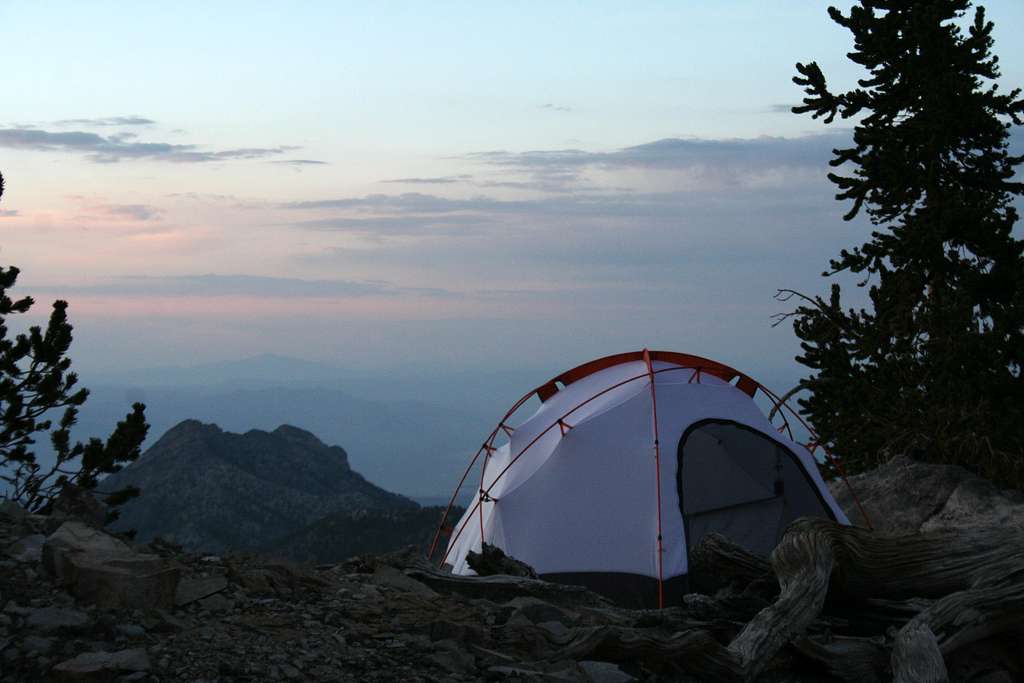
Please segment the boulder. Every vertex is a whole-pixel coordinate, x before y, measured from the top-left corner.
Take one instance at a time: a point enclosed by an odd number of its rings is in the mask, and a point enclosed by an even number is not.
[[[961,482],[948,498],[942,508],[925,522],[920,529],[924,532],[986,527],[1014,528],[1024,532],[1024,493],[1017,491],[1000,491],[989,481],[976,477],[970,477]]]
[[[370,576],[372,581],[380,586],[385,586],[406,593],[414,593],[426,597],[432,597],[438,595],[435,591],[424,584],[411,578],[397,568],[384,565],[379,565]]]
[[[41,559],[42,547],[45,541],[45,537],[41,534],[33,534],[24,537],[9,545],[5,550],[5,554],[18,562],[25,563],[38,563]]]
[[[52,678],[57,681],[81,682],[104,681],[112,681],[118,675],[149,671],[150,663],[146,651],[140,648],[113,652],[94,652],[84,653],[56,665],[52,670]]]
[[[638,679],[626,673],[615,664],[608,662],[585,660],[578,663],[579,668],[581,669],[590,683],[628,683]]]
[[[169,561],[154,555],[137,553],[120,540],[78,521],[68,521],[61,525],[43,544],[42,560],[45,570],[71,593],[81,600],[108,608],[173,608],[181,570]]]
[[[987,481],[958,466],[920,462],[901,455],[871,471],[849,477],[848,484],[840,479],[829,483],[832,493],[852,523],[863,527],[867,525],[854,497],[860,501],[874,529],[882,533],[899,534],[923,531],[953,530],[986,526],[1012,526],[1024,530],[1024,496],[1021,492],[1001,491]]]
[[[175,599],[175,605],[181,607],[223,591],[228,585],[228,580],[223,575],[197,578],[188,578],[181,580],[177,587]]]
[[[44,607],[42,608],[29,608],[25,615],[27,628],[44,633],[67,632],[81,631],[91,623],[87,614],[79,610],[54,607]]]

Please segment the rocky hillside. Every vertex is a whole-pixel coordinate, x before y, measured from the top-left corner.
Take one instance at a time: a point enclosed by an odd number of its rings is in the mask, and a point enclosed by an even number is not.
[[[131,485],[142,489],[142,495],[124,506],[113,531],[135,529],[138,541],[147,542],[160,535],[193,550],[211,552],[264,549],[272,539],[282,539],[332,515],[415,512],[420,508],[413,501],[375,486],[350,468],[345,450],[337,446],[326,446],[311,433],[284,424],[271,432],[252,430],[243,434],[227,433],[215,425],[186,420],[169,430],[133,464],[102,482],[104,491]]]

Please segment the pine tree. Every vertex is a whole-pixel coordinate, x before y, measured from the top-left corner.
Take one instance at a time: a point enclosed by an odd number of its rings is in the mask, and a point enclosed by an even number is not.
[[[1024,487],[1024,255],[1024,243],[1011,234],[1018,215],[1012,202],[1024,189],[1013,170],[1024,158],[1010,155],[1008,144],[1011,125],[1020,124],[1024,109],[1019,90],[1000,92],[998,60],[992,53],[992,24],[979,6],[963,30],[972,3],[968,0],[861,0],[847,15],[829,7],[830,18],[853,34],[855,48],[847,57],[868,71],[855,89],[833,94],[817,63],[797,64],[795,82],[806,90],[803,105],[792,109],[832,123],[837,116],[855,121],[852,147],[834,150],[829,179],[838,187],[837,199],[851,202],[846,221],[864,212],[874,227],[868,242],[841,252],[824,276],[855,273],[868,289],[870,308],[844,308],[839,283],[832,284],[830,297],[805,297],[792,316],[803,354],[796,359],[812,371],[800,384],[811,393],[799,403],[825,443],[854,471],[870,467],[899,452],[938,462],[959,463],[1005,484]]]
[[[106,441],[93,437],[85,443],[71,441],[71,430],[77,420],[78,411],[88,397],[88,390],[78,387],[77,375],[70,371],[71,361],[67,355],[72,339],[72,327],[67,318],[67,302],[58,300],[53,305],[46,329],[33,325],[27,333],[10,337],[7,322],[9,316],[28,312],[34,302],[31,296],[13,300],[7,293],[16,283],[20,270],[13,266],[0,269],[0,476],[7,488],[0,495],[14,499],[33,512],[45,512],[57,495],[69,485],[93,490],[103,475],[119,471],[124,465],[137,459],[148,429],[143,404],[137,403]],[[53,465],[45,467],[39,463],[33,448],[38,434],[48,434],[55,456]],[[114,507],[139,494],[138,489],[126,488],[106,495],[106,502]],[[3,179],[0,175],[0,197],[3,193]]]

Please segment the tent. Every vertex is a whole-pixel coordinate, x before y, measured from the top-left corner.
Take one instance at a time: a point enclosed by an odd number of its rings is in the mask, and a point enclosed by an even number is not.
[[[761,384],[722,363],[681,353],[642,350],[594,360],[562,374],[527,394],[506,414],[474,458],[451,500],[467,482],[479,491],[460,520],[454,524],[441,563],[450,565],[454,574],[474,574],[465,561],[468,550],[480,551],[482,540],[531,565],[544,579],[586,586],[625,605],[654,607],[675,604],[688,589],[689,555],[704,535],[716,531],[758,554],[766,555],[774,548],[788,523],[801,516],[818,516],[849,523],[820,476],[813,449],[794,442],[792,423],[800,417]],[[523,423],[511,425],[520,409],[534,397],[541,404]],[[766,398],[778,425],[773,425],[754,399]]]

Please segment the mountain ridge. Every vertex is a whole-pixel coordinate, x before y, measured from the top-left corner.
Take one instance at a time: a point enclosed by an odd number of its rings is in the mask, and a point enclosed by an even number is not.
[[[312,433],[290,425],[282,425],[272,431],[253,429],[241,434],[223,430],[219,426],[191,419],[182,421],[163,434],[136,463],[102,481],[101,490],[108,491],[131,485],[142,489],[142,495],[123,506],[113,530],[135,530],[143,543],[157,536],[169,537],[191,549],[218,552],[226,549],[249,550],[264,546],[268,539],[284,537],[329,515],[354,513],[365,510],[388,511],[414,511],[420,508],[414,501],[374,485],[350,467],[344,448],[326,445]]]

